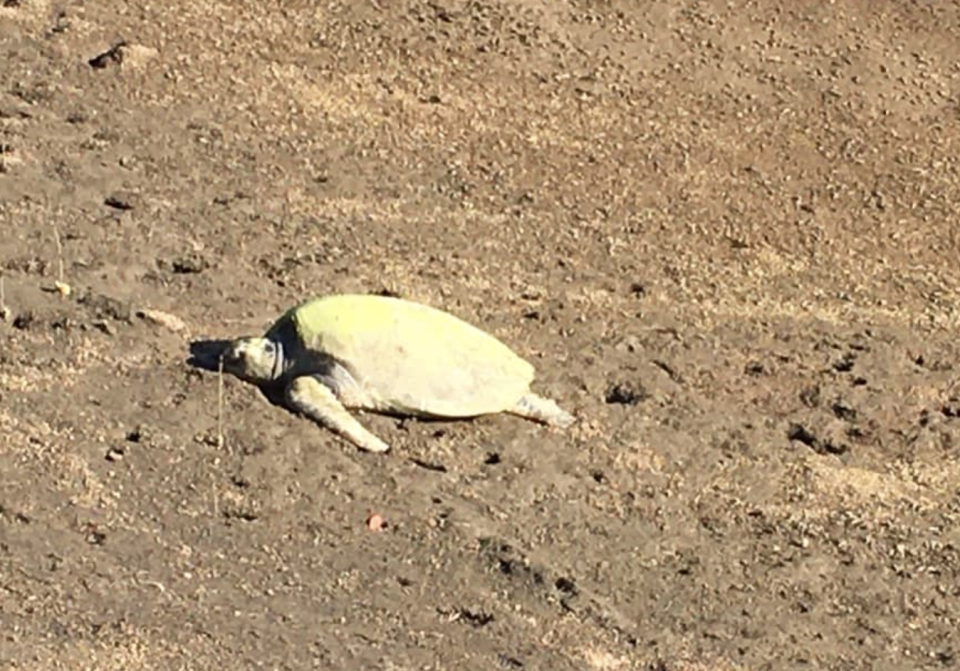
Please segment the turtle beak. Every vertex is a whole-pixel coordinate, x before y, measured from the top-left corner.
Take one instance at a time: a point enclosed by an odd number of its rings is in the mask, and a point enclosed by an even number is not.
[[[236,349],[236,345],[232,345],[226,348],[225,348],[220,357],[220,364],[224,367],[229,369],[231,366],[235,366],[240,361],[240,357]]]
[[[245,359],[242,342],[234,341],[224,348],[219,358],[219,362],[222,369],[232,374],[236,375],[241,372],[245,367]]]

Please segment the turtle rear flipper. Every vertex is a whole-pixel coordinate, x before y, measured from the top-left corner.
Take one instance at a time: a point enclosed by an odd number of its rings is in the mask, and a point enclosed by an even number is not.
[[[574,416],[564,410],[554,401],[531,392],[522,397],[506,412],[525,418],[561,428],[566,428],[573,424],[575,420]]]

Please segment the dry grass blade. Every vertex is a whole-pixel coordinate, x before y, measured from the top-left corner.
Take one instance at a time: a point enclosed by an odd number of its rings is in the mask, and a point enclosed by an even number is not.
[[[54,225],[53,228],[54,241],[56,246],[57,258],[57,281],[62,283],[64,280],[64,262],[63,249],[58,227]]]
[[[223,390],[224,386],[223,377],[223,356],[218,358],[218,398],[217,421],[217,447],[222,449],[224,445],[223,426]]]
[[[54,224],[53,229],[54,242],[56,246],[57,258],[57,278],[54,284],[54,288],[61,296],[65,298],[70,296],[72,289],[64,280],[65,272],[64,256],[61,238],[58,227]]]
[[[12,311],[7,307],[5,297],[4,277],[0,274],[0,320],[5,321],[9,320]]]

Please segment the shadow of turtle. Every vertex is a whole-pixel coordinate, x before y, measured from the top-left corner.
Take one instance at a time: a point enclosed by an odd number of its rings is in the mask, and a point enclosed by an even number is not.
[[[190,351],[190,356],[187,360],[187,364],[195,368],[215,372],[219,371],[219,363],[221,358],[231,343],[231,340],[219,339],[217,340],[199,340],[191,342],[189,347]]]

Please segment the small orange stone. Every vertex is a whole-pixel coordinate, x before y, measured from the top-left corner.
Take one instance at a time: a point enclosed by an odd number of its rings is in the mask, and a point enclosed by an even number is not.
[[[380,531],[387,525],[384,519],[379,513],[372,513],[367,519],[366,523],[367,527],[370,531]]]

